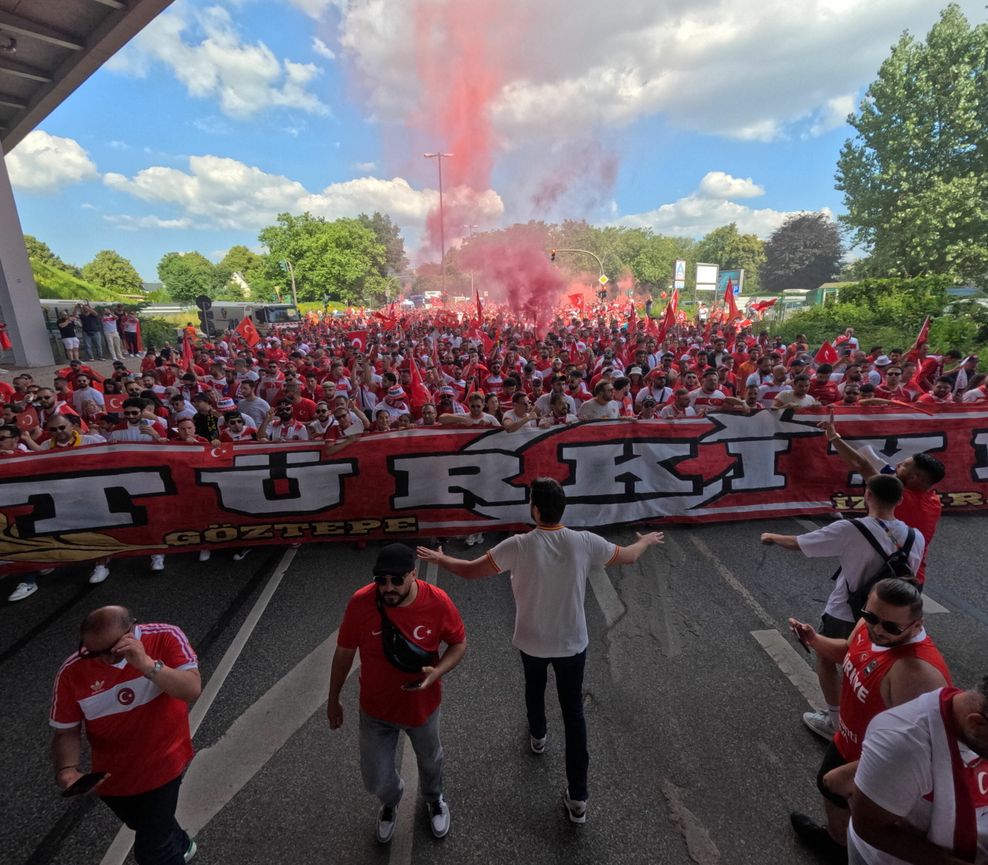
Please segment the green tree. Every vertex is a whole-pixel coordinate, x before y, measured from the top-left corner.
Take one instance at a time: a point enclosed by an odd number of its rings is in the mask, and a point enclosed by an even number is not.
[[[404,241],[398,226],[394,224],[389,215],[375,211],[371,217],[363,213],[358,215],[357,220],[372,231],[378,241],[386,249],[384,271],[380,274],[385,277],[392,276],[397,276],[406,270],[409,262],[405,252]]]
[[[121,294],[138,294],[143,291],[142,280],[131,262],[112,250],[103,250],[98,252],[92,261],[85,265],[82,269],[83,278],[101,288]]]
[[[735,222],[711,231],[700,240],[694,250],[695,262],[717,264],[723,269],[744,269],[744,287],[746,295],[756,293],[759,289],[759,275],[761,267],[765,260],[764,243],[755,234],[741,234]]]
[[[873,274],[905,276],[945,273],[960,279],[978,279],[988,271],[988,24],[971,27],[957,5],[949,5],[922,43],[905,32],[880,68],[877,80],[871,84],[856,114],[848,118],[857,135],[845,142],[837,165],[836,188],[843,192],[847,214],[841,217],[856,243],[871,253],[866,264]]]
[[[771,236],[764,246],[765,261],[761,269],[761,288],[770,291],[781,291],[788,288],[801,289],[814,289],[833,278],[838,271],[843,253],[843,246],[838,226],[824,213],[801,213],[789,217]]]
[[[380,277],[385,267],[386,249],[378,240],[373,231],[356,219],[340,219],[330,222],[307,213],[297,216],[282,212],[278,218],[278,224],[262,229],[258,239],[270,251],[265,260],[265,276],[287,294],[290,284],[289,262],[293,267],[299,301],[321,301],[324,296],[348,304],[362,304],[376,299],[381,287]]]
[[[231,275],[228,270],[216,266],[199,252],[180,253],[171,252],[164,255],[158,265],[158,275],[165,289],[174,300],[191,303],[198,295],[204,295],[214,298],[223,290]]]
[[[49,265],[57,269],[65,271],[75,276],[82,278],[82,272],[80,268],[66,263],[56,255],[46,243],[29,234],[24,234],[24,240],[29,259]]]

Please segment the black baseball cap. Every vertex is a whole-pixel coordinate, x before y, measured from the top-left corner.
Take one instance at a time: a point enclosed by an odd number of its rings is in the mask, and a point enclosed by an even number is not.
[[[393,543],[384,547],[379,553],[373,569],[374,576],[382,575],[399,576],[406,574],[415,569],[416,565],[416,559],[414,551],[405,544]]]

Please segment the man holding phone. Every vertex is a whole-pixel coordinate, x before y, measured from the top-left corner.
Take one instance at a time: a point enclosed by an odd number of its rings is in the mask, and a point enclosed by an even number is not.
[[[182,630],[167,624],[139,624],[125,607],[109,606],[91,611],[82,622],[79,649],[63,663],[56,677],[49,723],[54,732],[51,749],[56,783],[64,791],[95,791],[126,825],[135,831],[134,855],[138,865],[179,865],[190,860],[197,847],[174,818],[182,776],[193,756],[187,707],[199,697],[201,686],[197,658]],[[92,773],[79,771],[83,721],[91,751]]]
[[[382,844],[390,843],[395,830],[398,806],[405,786],[394,765],[400,731],[408,735],[416,754],[422,793],[428,805],[431,830],[435,838],[443,838],[450,829],[450,814],[442,792],[443,749],[439,736],[441,692],[441,678],[459,664],[466,650],[465,630],[460,614],[447,594],[437,587],[416,579],[416,558],[411,548],[395,542],[381,549],[373,570],[374,582],[358,590],[349,601],[340,627],[332,666],[327,712],[331,729],[339,729],[345,719],[339,697],[358,649],[361,657],[359,730],[361,770],[365,788],[381,801],[375,838]],[[440,643],[446,643],[446,650],[439,656]]]

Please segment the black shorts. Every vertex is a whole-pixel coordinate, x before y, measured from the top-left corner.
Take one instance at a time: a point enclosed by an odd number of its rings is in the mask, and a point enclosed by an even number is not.
[[[829,771],[849,763],[840,753],[832,739],[825,753],[817,775],[817,788],[823,797],[838,807],[844,809],[848,809],[848,800],[828,789],[824,783],[823,778]]]
[[[825,613],[823,613],[819,634],[825,637],[837,639],[845,639],[849,638],[854,628],[856,623],[836,618]]]

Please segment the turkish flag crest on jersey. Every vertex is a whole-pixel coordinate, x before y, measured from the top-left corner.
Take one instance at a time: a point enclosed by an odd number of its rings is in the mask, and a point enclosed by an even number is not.
[[[236,330],[252,349],[260,340],[260,335],[250,317],[244,317],[242,321],[237,325]]]

